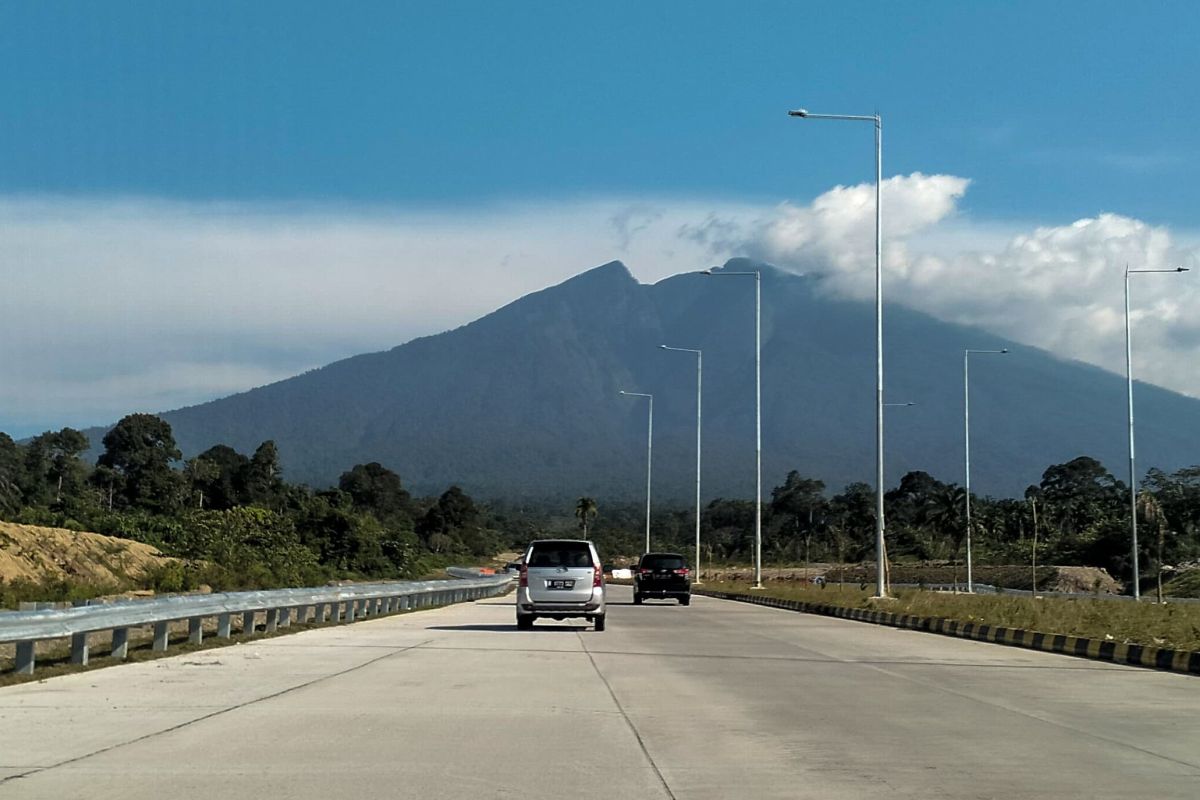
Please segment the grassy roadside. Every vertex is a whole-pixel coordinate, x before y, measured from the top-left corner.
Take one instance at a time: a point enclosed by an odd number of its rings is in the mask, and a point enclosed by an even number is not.
[[[1200,651],[1200,604],[1158,604],[1109,600],[1049,597],[1037,598],[1002,595],[978,595],[954,594],[911,589],[896,590],[894,599],[879,601],[871,597],[873,591],[851,586],[827,586],[823,588],[808,585],[768,582],[765,589],[752,592],[777,598],[853,608],[871,609],[1004,627],[1181,650]],[[714,581],[704,583],[698,590],[751,593],[750,583]]]

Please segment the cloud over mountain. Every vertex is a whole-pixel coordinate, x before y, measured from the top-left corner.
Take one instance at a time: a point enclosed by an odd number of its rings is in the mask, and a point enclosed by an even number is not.
[[[4,263],[8,290],[0,296],[0,404],[6,410],[0,428],[26,434],[54,425],[103,422],[133,410],[158,410],[194,403],[282,378],[354,353],[378,349],[468,322],[510,298],[565,279],[584,265],[620,256],[641,280],[650,281],[739,255],[757,257],[799,272],[824,272],[826,292],[859,300],[873,295],[873,184],[835,187],[803,205],[668,198],[611,198],[432,210],[329,205],[175,202],[147,199],[0,198],[0,263]],[[974,219],[960,209],[971,182],[962,176],[917,173],[889,178],[884,183],[885,293],[889,300],[1115,370],[1123,369],[1122,266],[1197,265],[1196,249],[1165,228],[1109,212],[1061,225],[1024,226]],[[1134,287],[1136,361],[1139,378],[1200,396],[1200,371],[1180,367],[1194,357],[1200,326],[1186,311],[1200,300],[1200,274],[1138,277]]]

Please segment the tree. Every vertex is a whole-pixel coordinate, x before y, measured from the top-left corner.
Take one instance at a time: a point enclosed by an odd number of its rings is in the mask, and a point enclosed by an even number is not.
[[[584,538],[588,538],[588,533],[589,521],[598,515],[598,507],[595,499],[585,496],[579,498],[576,504],[574,513],[579,522]]]
[[[226,510],[245,504],[246,494],[245,484],[249,461],[246,457],[227,445],[219,444],[209,448],[195,458],[193,462],[204,462],[207,466],[201,466],[195,474],[188,476],[193,479],[193,489],[204,493],[206,507],[216,510]]]
[[[180,476],[171,468],[171,463],[181,458],[181,453],[176,444],[169,424],[154,415],[137,413],[126,416],[103,437],[104,450],[98,461],[98,465],[114,469],[123,476],[122,499],[126,505],[153,511],[169,511],[178,506],[178,490],[181,483]]]
[[[184,474],[188,481],[192,493],[198,496],[198,508],[203,509],[205,505],[206,491],[211,492],[210,487],[221,478],[221,468],[218,463],[203,457],[197,457],[189,460],[185,463]],[[217,506],[223,508],[229,506]]]
[[[281,471],[277,446],[273,440],[267,440],[260,444],[246,466],[243,480],[246,503],[269,505],[281,494],[283,483],[280,477]]]
[[[803,554],[806,562],[809,556],[812,534],[818,528],[824,525],[828,504],[824,496],[825,485],[823,481],[801,477],[795,470],[789,472],[783,485],[773,489],[769,512],[772,520],[778,520],[777,524],[769,525],[767,530],[769,542],[764,544],[774,553],[776,560],[785,558],[789,548],[789,533],[797,555]]]
[[[69,494],[77,494],[85,479],[87,468],[79,456],[91,446],[86,436],[77,430],[67,427],[56,432],[47,431],[31,440],[26,449],[27,457],[27,478],[37,485],[31,485],[31,496],[46,502],[52,493],[54,504],[61,504],[65,485]]]
[[[1109,473],[1098,460],[1082,456],[1062,464],[1051,466],[1044,472],[1040,487],[1048,516],[1053,516],[1063,537],[1073,538],[1104,521],[1122,513],[1125,486]]]
[[[459,486],[452,486],[440,496],[437,502],[425,514],[418,525],[417,532],[432,550],[438,553],[451,547],[446,540],[457,541],[464,546],[474,550],[480,547],[480,543],[467,541],[477,538],[470,535],[477,532],[470,530],[478,519],[478,510],[469,496],[464,493]],[[435,536],[447,537],[434,540]]]
[[[380,521],[397,520],[411,524],[412,501],[409,492],[405,490],[398,474],[376,462],[359,464],[339,477],[339,488],[350,496],[355,509],[372,512]]]
[[[830,501],[830,514],[836,521],[837,527],[846,537],[842,555],[855,561],[860,560],[874,544],[875,511],[875,490],[868,484],[861,482],[856,482],[848,485]]]
[[[965,537],[965,507],[966,493],[964,488],[956,485],[945,485],[933,495],[923,509],[921,518],[923,523],[931,526],[950,543],[950,554],[952,559],[956,559]]]
[[[22,449],[8,434],[0,433],[0,511],[10,514],[17,512],[22,505],[23,497],[21,486],[24,481],[24,462]]]
[[[931,533],[928,517],[939,496],[945,492],[947,485],[923,471],[911,471],[902,478],[898,487],[886,493],[885,498],[888,533],[893,534],[897,543],[896,554],[906,551],[915,553],[924,558],[933,558],[940,549],[941,532]]]

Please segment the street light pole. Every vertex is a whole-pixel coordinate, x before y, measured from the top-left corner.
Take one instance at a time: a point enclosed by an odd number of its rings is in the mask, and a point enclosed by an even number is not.
[[[651,512],[651,479],[653,424],[653,394],[620,391],[620,395],[649,398],[648,421],[647,456],[646,497],[645,552],[650,552]]]
[[[967,593],[973,593],[973,571],[971,525],[970,455],[969,400],[969,358],[971,354],[1008,354],[1008,349],[994,350],[981,350],[965,349],[964,354],[964,443],[965,465],[965,500],[966,534],[967,582]]]
[[[882,239],[881,208],[882,152],[881,146],[882,124],[880,115],[835,115],[811,113],[804,109],[788,111],[789,116],[807,119],[862,121],[872,122],[875,130],[875,165],[876,169],[875,194],[875,266],[876,288],[876,501],[877,597],[882,598],[887,597],[885,578],[884,462],[883,341]]]
[[[716,271],[709,269],[700,273],[711,276],[753,276],[755,280],[755,376],[756,398],[755,420],[756,432],[756,504],[755,527],[755,582],[752,589],[762,589],[762,539],[761,535],[762,521],[761,418],[761,270],[745,271]]]
[[[1137,532],[1137,481],[1135,465],[1134,419],[1132,365],[1130,298],[1130,275],[1141,273],[1179,273],[1189,271],[1183,267],[1169,269],[1130,269],[1126,263],[1124,284],[1127,379],[1128,403],[1128,446],[1130,493],[1132,564],[1133,598],[1140,601],[1140,586],[1139,555]]]
[[[700,538],[701,530],[701,442],[702,420],[702,350],[698,349],[681,348],[664,345],[660,345],[661,349],[671,351],[693,353],[697,356],[697,371],[696,462],[696,478],[695,482],[696,496],[695,525],[695,560],[696,578],[692,583],[700,586],[701,550]]]

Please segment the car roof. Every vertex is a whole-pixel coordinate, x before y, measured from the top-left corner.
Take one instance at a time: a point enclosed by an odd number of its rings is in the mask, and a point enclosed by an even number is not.
[[[550,543],[563,543],[586,544],[591,545],[594,543],[590,540],[578,539],[559,539],[540,539],[531,541],[530,545]]]
[[[672,557],[685,558],[683,554],[678,553],[664,552],[654,552],[643,554],[642,558],[649,557],[655,557],[668,556]]]

